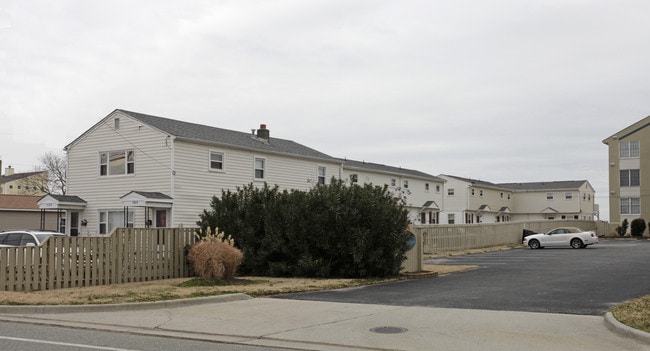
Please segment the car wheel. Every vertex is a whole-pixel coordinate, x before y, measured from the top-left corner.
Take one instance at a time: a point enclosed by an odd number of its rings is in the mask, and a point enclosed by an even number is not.
[[[528,246],[532,249],[537,249],[541,247],[540,242],[537,240],[534,239],[529,241]]]
[[[570,243],[571,247],[575,249],[582,248],[583,246],[583,242],[579,238],[575,238],[570,241]]]

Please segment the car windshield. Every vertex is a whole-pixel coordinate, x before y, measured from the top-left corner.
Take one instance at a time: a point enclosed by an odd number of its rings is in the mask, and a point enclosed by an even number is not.
[[[37,233],[35,235],[40,243],[42,244],[45,240],[54,235],[53,233]]]

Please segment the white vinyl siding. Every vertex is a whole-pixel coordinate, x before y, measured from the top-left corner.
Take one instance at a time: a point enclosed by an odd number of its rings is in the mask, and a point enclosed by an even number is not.
[[[171,195],[171,143],[167,140],[167,135],[146,127],[117,111],[116,115],[120,116],[120,125],[119,136],[113,128],[114,116],[105,119],[74,143],[67,151],[68,166],[67,181],[67,194],[79,196],[88,203],[80,214],[80,218],[87,219],[88,225],[80,227],[81,235],[98,234],[98,214],[100,210],[124,208],[119,198],[131,191],[155,191]],[[137,172],[127,177],[100,176],[98,171],[99,163],[99,154],[112,150],[133,150],[137,168]],[[134,212],[134,224],[144,220],[144,208],[131,208]]]
[[[174,148],[175,152],[174,158],[176,173],[174,177],[174,194],[168,194],[174,198],[173,220],[176,225],[183,223],[187,226],[195,225],[199,215],[203,209],[208,209],[213,196],[221,196],[222,191],[236,191],[236,187],[242,187],[253,183],[257,186],[263,186],[262,182],[255,183],[254,174],[254,157],[260,157],[266,159],[265,182],[271,186],[278,185],[280,189],[294,189],[308,191],[315,183],[315,170],[320,165],[326,167],[326,178],[338,177],[338,164],[334,163],[330,164],[326,163],[285,156],[255,153],[247,150],[224,148],[217,151],[224,152],[226,172],[205,172],[206,155],[209,150],[215,150],[209,146],[192,143],[177,141]]]

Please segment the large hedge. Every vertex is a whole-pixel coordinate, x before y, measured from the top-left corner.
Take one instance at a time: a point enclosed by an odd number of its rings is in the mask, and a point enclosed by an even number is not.
[[[204,210],[197,224],[204,228],[218,228],[235,239],[235,243],[244,253],[244,260],[239,272],[246,274],[276,276],[341,277],[384,277],[397,275],[404,259],[406,237],[404,231],[408,223],[407,211],[393,199],[386,187],[367,185],[347,185],[333,178],[330,184],[317,186],[309,191],[281,191],[277,187],[255,187],[251,184],[233,191],[224,191],[220,197],[213,196],[209,210]]]

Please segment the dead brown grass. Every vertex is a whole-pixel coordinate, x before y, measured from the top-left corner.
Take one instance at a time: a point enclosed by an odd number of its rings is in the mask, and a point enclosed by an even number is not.
[[[650,294],[627,302],[613,308],[612,311],[613,316],[620,322],[626,325],[639,330],[650,332]]]
[[[393,279],[382,280],[372,279],[324,279],[290,278],[248,277],[241,277],[225,285],[219,286],[198,286],[182,287],[178,285],[190,279],[185,278],[102,286],[95,286],[27,292],[12,292],[0,291],[0,305],[50,305],[73,304],[106,304],[157,301],[236,293],[242,293],[257,297],[283,293],[324,290],[373,284],[397,280]],[[443,275],[475,268],[471,266],[426,265],[425,269]]]

